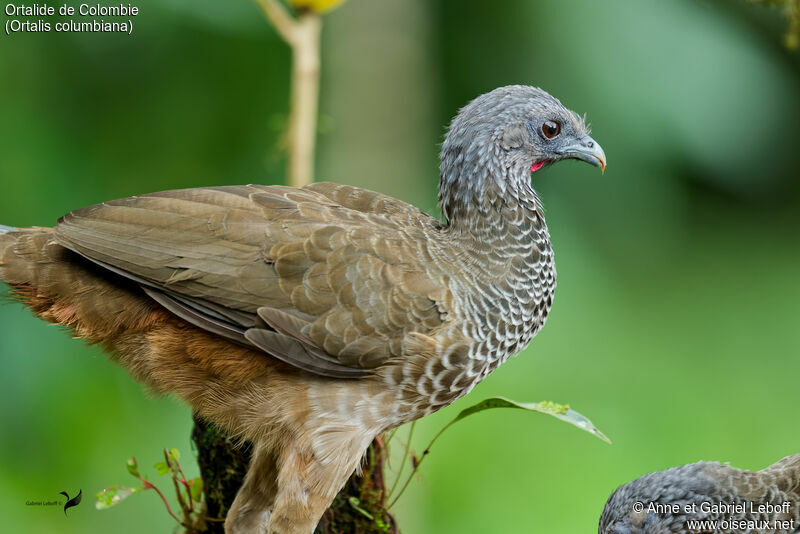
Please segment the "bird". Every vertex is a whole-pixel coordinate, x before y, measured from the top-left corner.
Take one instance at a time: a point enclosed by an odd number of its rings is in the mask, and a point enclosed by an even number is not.
[[[4,228],[0,237],[0,278],[40,319],[69,327],[73,334],[105,349],[112,359],[158,394],[173,394],[188,403],[197,414],[252,445],[252,463],[225,520],[226,533],[308,534],[359,463],[374,436],[436,411],[460,398],[511,356],[521,352],[544,325],[552,304],[557,274],[541,201],[531,185],[532,173],[561,160],[582,160],[605,171],[606,157],[584,120],[543,89],[514,85],[497,88],[472,100],[453,118],[442,145],[439,196],[441,220],[407,203],[373,191],[334,183],[315,183],[299,188],[260,185],[205,187],[145,194],[79,209],[60,217],[55,227]]]
[[[702,461],[648,474],[620,487],[612,493],[605,506],[599,522],[599,534],[638,534],[757,533],[764,534],[800,532],[800,453],[786,457],[759,471],[741,470],[723,463]]]

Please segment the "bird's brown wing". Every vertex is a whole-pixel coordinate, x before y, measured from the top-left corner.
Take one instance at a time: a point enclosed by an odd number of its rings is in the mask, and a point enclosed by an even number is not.
[[[294,366],[323,376],[358,377],[402,354],[403,339],[412,332],[428,334],[442,324],[450,297],[443,279],[430,267],[427,239],[438,223],[409,204],[365,190],[332,184],[314,184],[303,189],[274,186],[236,186],[168,191],[118,200],[78,210],[62,217],[54,232],[60,244],[102,266],[139,283],[147,293],[171,312],[206,330],[258,348]]]

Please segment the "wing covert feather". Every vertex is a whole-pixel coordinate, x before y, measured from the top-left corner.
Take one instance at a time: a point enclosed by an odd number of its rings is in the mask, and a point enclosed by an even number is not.
[[[299,368],[325,376],[358,377],[402,354],[403,339],[411,333],[429,334],[444,323],[449,297],[446,278],[428,265],[427,240],[438,228],[438,222],[407,203],[369,191],[348,186],[319,183],[300,189],[278,186],[233,186],[168,191],[122,199],[74,211],[60,219],[54,234],[60,244],[112,271],[141,284],[154,299],[171,312],[201,328],[257,348]]]

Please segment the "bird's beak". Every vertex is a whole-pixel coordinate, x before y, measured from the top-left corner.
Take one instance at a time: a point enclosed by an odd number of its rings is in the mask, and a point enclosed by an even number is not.
[[[578,139],[574,144],[570,145],[559,151],[559,153],[562,157],[576,159],[583,161],[600,168],[603,173],[606,167],[606,157],[604,151],[600,145],[589,136],[585,135]]]

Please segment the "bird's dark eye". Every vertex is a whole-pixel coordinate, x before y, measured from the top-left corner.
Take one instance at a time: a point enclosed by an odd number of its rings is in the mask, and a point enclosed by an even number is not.
[[[561,124],[556,121],[546,121],[542,126],[542,134],[548,139],[552,139],[560,134],[561,128]]]

